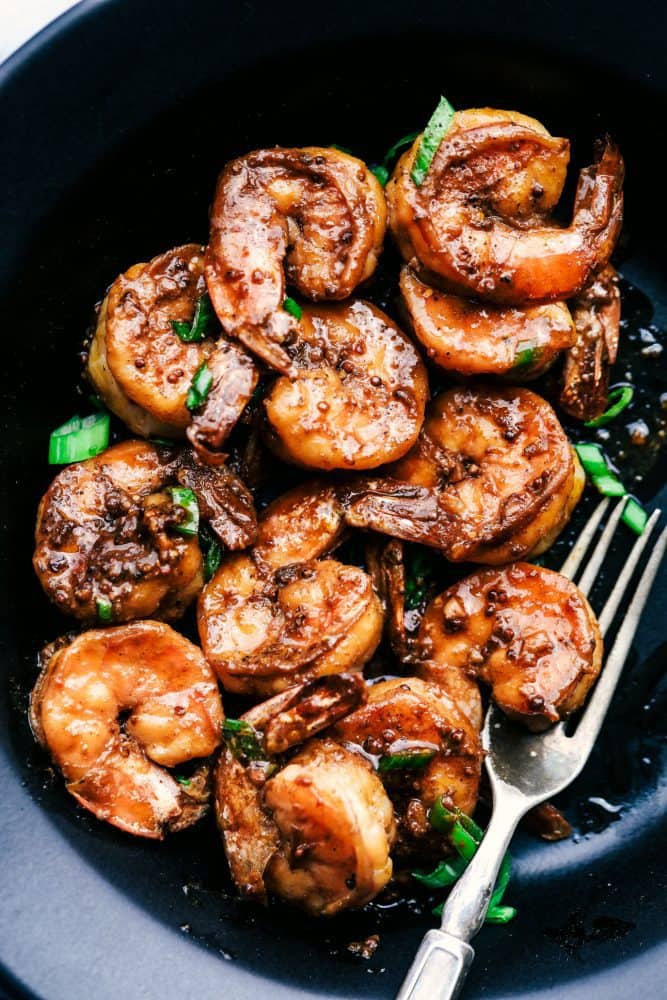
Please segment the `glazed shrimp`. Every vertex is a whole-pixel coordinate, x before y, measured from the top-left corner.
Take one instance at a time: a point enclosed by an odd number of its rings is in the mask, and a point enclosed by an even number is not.
[[[438,680],[452,670],[467,670],[491,686],[492,698],[506,714],[536,731],[567,717],[582,705],[601,668],[602,642],[598,624],[587,600],[573,583],[558,573],[526,563],[516,563],[503,568],[483,570],[463,579],[435,599],[428,608],[421,625],[419,638],[428,660],[424,668],[431,678]]]
[[[571,304],[577,333],[576,342],[567,353],[563,374],[564,386],[560,396],[560,404],[567,413],[580,420],[588,420],[598,416],[607,408],[608,399],[609,367],[616,361],[620,328],[621,304],[618,275],[610,265],[597,274],[592,282]]]
[[[387,755],[405,755],[415,752],[426,754],[420,766],[382,770],[380,775],[393,802],[398,828],[397,855],[427,852],[430,842],[441,849],[441,838],[434,838],[428,819],[428,811],[438,798],[445,796],[452,804],[469,814],[473,813],[477,800],[482,754],[478,728],[438,684],[413,677],[381,681],[370,686],[366,703],[334,726],[329,735],[348,748],[380,760]]]
[[[584,474],[551,406],[526,388],[452,388],[432,402],[417,446],[390,470],[394,479],[366,480],[349,486],[344,496],[347,522],[355,527],[366,527],[392,536],[436,547],[450,560],[498,564],[529,554],[536,555],[547,550],[567,522],[584,488]]]
[[[56,476],[40,503],[37,518],[33,565],[46,594],[60,610],[85,622],[95,622],[102,606],[115,623],[148,616],[169,620],[178,619],[203,586],[202,557],[197,537],[185,537],[178,530],[185,517],[184,509],[174,503],[170,485],[189,486],[199,498],[200,512],[229,549],[243,548],[254,539],[256,521],[252,498],[241,482],[225,468],[206,469],[175,449],[156,447],[137,440],[117,444],[94,458],[68,466]]]
[[[212,754],[219,744],[223,712],[216,681],[200,650],[165,624],[150,620],[108,629],[88,631],[71,640],[46,649],[41,672],[31,697],[30,720],[36,739],[48,751],[67,782],[67,791],[96,817],[132,834],[158,839],[192,824],[207,810],[208,791],[204,770],[196,773],[187,785],[178,783],[168,769]]]
[[[228,747],[222,752],[216,774],[215,800],[218,823],[233,878],[243,895],[264,899],[269,890],[317,915],[331,915],[349,906],[362,905],[383,888],[393,871],[389,853],[395,834],[392,807],[369,763],[328,740],[312,739],[285,765],[275,754],[296,746],[353,710],[365,699],[366,687],[359,675],[343,675],[321,678],[296,686],[249,711],[241,719],[252,726],[267,760],[244,761]]]
[[[313,301],[345,299],[373,273],[383,244],[386,213],[383,189],[363,162],[352,156],[332,148],[309,147],[301,149],[277,148],[252,152],[227,164],[219,179],[212,211],[210,240],[206,258],[206,281],[215,310],[226,333],[240,341],[272,367],[289,376],[295,369],[283,346],[298,331],[293,316],[283,309],[286,279],[304,297]]]
[[[415,335],[424,346],[429,357],[440,367],[449,372],[466,376],[497,376],[523,382],[535,378],[548,369],[562,350],[572,347],[576,338],[575,324],[565,303],[559,302],[522,307],[504,307],[472,300],[443,292],[424,283],[409,266],[404,266],[399,279],[402,298]]]
[[[379,309],[362,300],[339,305],[305,308],[298,324],[298,337],[293,349],[286,347],[297,373],[291,378],[282,375],[274,382],[264,402],[268,426],[267,440],[274,451],[284,460],[316,469],[370,469],[402,457],[415,442],[422,424],[428,393],[427,373],[413,344]]]
[[[569,158],[569,141],[551,136],[538,121],[512,112],[481,109],[457,113],[434,158],[423,184],[419,188],[409,177],[420,139],[401,158],[387,189],[390,226],[405,259],[442,283],[448,290],[511,306],[572,298],[585,287],[594,271],[607,263],[620,233],[623,209],[623,162],[618,150],[609,140],[600,148],[595,163],[580,172],[571,224],[562,229],[549,221],[549,214],[560,199]]]
[[[296,488],[272,504],[261,516],[257,542],[249,554],[228,557],[202,592],[198,607],[199,634],[205,654],[227,691],[267,697],[305,679],[346,671],[360,671],[378,646],[382,629],[382,608],[369,576],[357,567],[345,565],[331,558],[321,558],[340,541],[343,529],[342,510],[333,487],[317,482]]]
[[[204,246],[189,244],[169,251],[146,263],[136,264],[115,280],[101,306],[95,331],[88,353],[87,372],[92,383],[109,408],[135,433],[144,436],[190,437],[193,443],[212,450],[219,449],[249,400],[256,386],[258,373],[251,359],[238,345],[213,337],[209,328],[202,340],[184,343],[175,332],[173,323],[190,324],[206,291],[204,276]],[[193,416],[186,406],[186,398],[195,373],[205,362],[213,375],[213,384],[204,404]]]

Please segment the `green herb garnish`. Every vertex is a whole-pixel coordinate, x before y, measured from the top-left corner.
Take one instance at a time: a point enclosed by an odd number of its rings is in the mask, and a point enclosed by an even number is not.
[[[229,750],[237,759],[243,762],[250,761],[262,761],[267,759],[267,755],[264,750],[262,736],[252,725],[243,720],[225,718],[222,727],[222,735]]]
[[[206,551],[204,563],[204,569],[205,581],[208,582],[215,574],[220,565],[222,556],[222,549],[219,543],[214,541],[210,543]]]
[[[289,313],[298,320],[301,320],[303,312],[301,307],[292,297],[286,297],[283,302],[283,309]]]
[[[109,443],[110,431],[110,417],[108,412],[101,412],[82,418],[75,416],[65,424],[53,431],[50,436],[48,460],[50,465],[67,464],[87,459],[100,453],[106,449]]]
[[[455,112],[445,97],[441,97],[439,102],[423,133],[417,152],[411,172],[411,177],[414,183],[419,187],[423,184],[434,157],[445,135],[451,126]]]
[[[597,428],[606,425],[627,408],[634,396],[634,388],[629,385],[615,387],[611,389],[608,396],[608,400],[610,404],[604,413],[595,418],[585,422],[585,426],[589,428]]]
[[[389,179],[393,162],[400,151],[404,148],[412,143],[421,134],[417,131],[403,137],[391,146],[385,155],[381,163],[370,167],[371,171],[376,177],[382,186],[385,187]]]
[[[378,767],[378,771],[382,773],[400,770],[415,770],[423,768],[435,755],[437,751],[435,749],[419,748],[412,748],[404,751],[382,755],[379,760]]]
[[[187,394],[186,403],[187,409],[191,411],[198,409],[205,401],[209,393],[213,383],[213,377],[205,361],[201,365],[196,371]]]
[[[539,358],[539,349],[534,341],[522,341],[518,343],[514,360],[512,370],[517,371],[530,367]]]
[[[171,324],[174,331],[181,340],[186,343],[198,342],[204,339],[215,316],[210,297],[205,291],[197,301],[192,321],[186,322],[172,319]]]
[[[96,601],[97,616],[100,622],[107,624],[111,623],[113,619],[113,612],[112,603],[106,598],[98,598]]]
[[[175,530],[179,533],[185,536],[193,536],[197,534],[199,529],[199,509],[197,500],[193,491],[189,488],[177,487],[171,487],[169,490],[174,505],[181,507],[186,513],[186,518],[175,526]]]
[[[405,606],[407,610],[415,610],[425,599],[430,579],[433,575],[434,567],[433,559],[429,552],[417,550],[411,557],[406,568],[405,581]]]
[[[624,523],[636,533],[641,535],[648,520],[648,516],[639,502],[628,493],[618,477],[608,464],[606,457],[598,444],[584,443],[574,445],[578,456],[585,471],[593,484],[602,495],[612,497],[627,497],[622,516]]]
[[[191,779],[178,774],[174,774],[175,780],[181,785],[188,788],[191,784]]]

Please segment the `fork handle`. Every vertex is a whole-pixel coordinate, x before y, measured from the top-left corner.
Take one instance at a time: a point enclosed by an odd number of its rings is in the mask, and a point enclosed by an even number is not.
[[[452,1000],[459,994],[474,956],[474,950],[468,943],[440,930],[431,929],[424,937],[411,967],[395,1000]]]

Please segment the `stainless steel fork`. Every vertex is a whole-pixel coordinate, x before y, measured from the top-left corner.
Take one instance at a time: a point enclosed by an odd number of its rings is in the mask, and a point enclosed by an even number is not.
[[[396,1000],[452,1000],[460,991],[475,954],[470,943],[483,924],[500,865],[521,817],[530,809],[566,788],[583,769],[603,722],[667,544],[667,528],[662,531],[647,562],[596,685],[573,735],[568,735],[563,722],[543,734],[532,734],[509,722],[497,708],[489,707],[483,731],[486,765],[493,794],[493,812],[486,834],[475,856],[451,892],[442,914],[441,929],[431,929],[425,936]],[[657,509],[651,516],[642,535],[638,537],[598,619],[603,636],[607,632],[632,581],[639,559],[661,514]],[[621,499],[613,509],[577,586],[587,595],[595,581],[617,527],[626,501]],[[560,572],[574,580],[609,506],[609,499],[603,500],[595,509]]]

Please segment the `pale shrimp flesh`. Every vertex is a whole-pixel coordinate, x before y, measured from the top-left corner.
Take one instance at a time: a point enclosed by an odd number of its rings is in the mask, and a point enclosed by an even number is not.
[[[85,633],[47,648],[42,660],[42,669],[31,698],[30,721],[37,740],[50,754],[65,779],[68,792],[99,819],[132,834],[157,839],[195,823],[207,809],[209,794],[207,768],[200,768],[191,777],[179,781],[171,769],[210,756],[220,743],[223,712],[215,676],[198,648],[162,622],[146,621]]]

